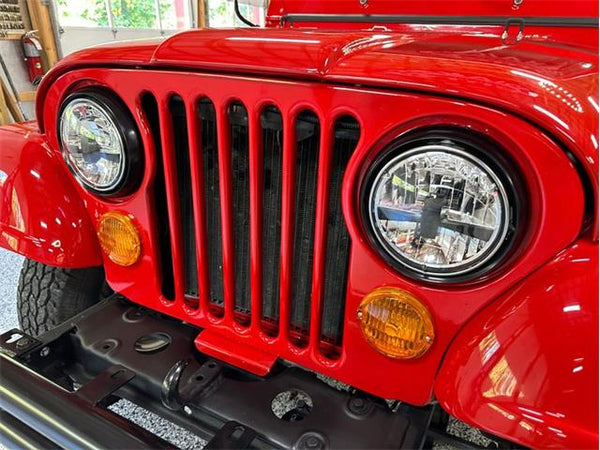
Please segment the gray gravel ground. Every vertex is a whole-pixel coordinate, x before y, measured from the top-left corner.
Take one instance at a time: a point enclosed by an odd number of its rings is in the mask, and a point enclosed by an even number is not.
[[[111,406],[111,410],[168,441],[172,444],[183,449],[194,449],[203,447],[205,441],[172,423],[129,402],[122,400]],[[0,248],[0,334],[12,328],[18,328],[16,305],[16,294],[20,269],[24,258]],[[449,427],[450,433],[484,446],[490,443],[479,431],[456,420],[452,420]],[[446,445],[438,445],[435,450],[448,450],[454,448]],[[4,450],[1,444],[0,450]]]
[[[12,328],[19,328],[18,324],[16,306],[16,294],[19,274],[23,259],[21,256],[0,248],[0,334]]]

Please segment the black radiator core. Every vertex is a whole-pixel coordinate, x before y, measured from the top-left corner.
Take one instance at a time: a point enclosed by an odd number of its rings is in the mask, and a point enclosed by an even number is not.
[[[279,280],[280,258],[280,245],[275,245],[281,241],[281,200],[283,157],[283,123],[281,115],[276,108],[270,107],[261,114],[261,124],[263,140],[263,229],[262,256],[263,260],[262,271],[263,318],[274,322],[279,316],[279,307],[280,285]]]

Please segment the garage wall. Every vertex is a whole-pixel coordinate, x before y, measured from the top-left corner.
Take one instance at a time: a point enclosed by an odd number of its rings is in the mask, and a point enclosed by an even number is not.
[[[12,81],[18,92],[32,91],[35,89],[29,81],[28,74],[23,57],[20,41],[10,40],[0,40],[0,53],[6,65]],[[25,115],[27,120],[34,119],[35,114],[34,111],[34,102],[22,102],[21,106]],[[2,75],[0,70],[0,77]]]

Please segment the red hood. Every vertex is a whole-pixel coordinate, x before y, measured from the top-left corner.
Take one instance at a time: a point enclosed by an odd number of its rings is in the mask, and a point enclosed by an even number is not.
[[[502,45],[498,36],[481,28],[468,32],[449,31],[447,27],[427,27],[403,32],[334,32],[270,29],[196,30],[178,34],[168,39],[115,44],[90,48],[71,55],[63,60],[45,77],[38,94],[38,119],[43,105],[45,93],[53,81],[64,72],[79,67],[100,66],[205,70],[356,85],[413,90],[481,102],[510,111],[536,123],[556,136],[586,164],[591,177],[598,184],[598,52],[556,43],[547,36],[527,36],[518,45]]]
[[[354,0],[270,0],[267,16],[275,19],[286,14],[356,14],[415,15],[496,16],[560,17],[598,17],[598,2],[594,0],[526,0],[517,5],[511,0],[471,0],[467,1],[437,0],[368,0],[364,1]]]

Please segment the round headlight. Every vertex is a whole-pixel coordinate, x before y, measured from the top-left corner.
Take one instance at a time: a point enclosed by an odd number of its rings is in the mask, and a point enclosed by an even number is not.
[[[513,210],[511,204],[512,186],[506,172],[486,158],[481,157],[450,140],[442,139],[436,141],[426,140],[411,143],[392,150],[391,155],[372,172],[371,183],[368,192],[368,221],[376,242],[398,268],[418,276],[434,279],[445,279],[477,273],[490,266],[489,262],[504,253],[514,224]]]
[[[77,180],[87,188],[99,194],[112,194],[119,190],[129,181],[133,159],[139,159],[137,133],[134,122],[125,112],[121,105],[107,96],[97,93],[79,93],[67,98],[61,110],[59,125],[59,134],[63,157]]]

